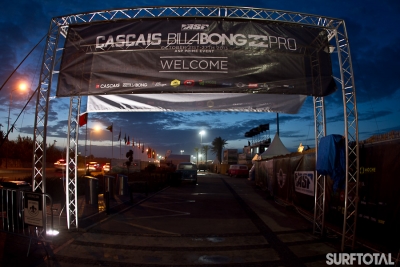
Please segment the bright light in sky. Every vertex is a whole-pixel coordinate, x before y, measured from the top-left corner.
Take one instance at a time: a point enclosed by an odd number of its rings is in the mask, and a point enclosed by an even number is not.
[[[25,91],[27,88],[27,84],[24,82],[20,82],[22,83],[19,83],[18,87],[20,91]]]

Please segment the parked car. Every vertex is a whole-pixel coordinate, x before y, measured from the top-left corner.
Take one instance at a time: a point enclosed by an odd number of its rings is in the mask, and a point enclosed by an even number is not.
[[[111,168],[111,167],[110,163],[105,163],[102,168],[104,172],[105,173],[110,172]]]
[[[99,163],[95,162],[91,162],[87,163],[87,167],[86,165],[87,170],[92,171],[101,171],[102,168],[101,167]]]
[[[54,163],[54,167],[56,170],[57,171],[65,171],[66,169],[66,160],[64,159],[59,159],[58,161]]]
[[[248,177],[249,173],[248,167],[247,165],[235,164],[233,165],[231,165],[228,170],[228,175],[232,177]]]
[[[196,165],[190,162],[182,162],[177,165],[176,172],[181,174],[181,181],[190,181],[194,183],[197,183],[197,169]]]
[[[199,164],[198,171],[204,171],[204,173],[207,169],[207,165],[205,164]]]

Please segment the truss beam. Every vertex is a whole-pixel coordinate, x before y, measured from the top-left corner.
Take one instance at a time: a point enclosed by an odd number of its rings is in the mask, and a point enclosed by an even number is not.
[[[67,137],[68,143],[68,147],[66,155],[66,166],[68,171],[66,173],[66,202],[67,224],[68,230],[72,227],[78,228],[78,216],[77,183],[78,171],[77,164],[78,138],[79,138],[79,118],[81,98],[76,96],[70,98],[70,107],[69,114],[68,133]]]
[[[169,6],[165,7],[137,7],[90,12],[57,17],[53,18],[48,33],[41,73],[36,108],[34,131],[33,180],[33,189],[45,193],[46,189],[45,183],[46,135],[48,105],[53,76],[58,73],[59,59],[55,51],[62,51],[62,47],[57,47],[64,42],[68,32],[69,25],[118,20],[156,18],[175,18],[179,17],[192,18],[210,18],[233,19],[263,20],[297,24],[321,28],[327,31],[329,41],[334,40],[337,49],[341,77],[336,79],[341,85],[343,100],[346,147],[346,182],[345,213],[343,225],[342,247],[349,245],[354,248],[357,215],[359,168],[358,124],[355,87],[348,39],[345,25],[343,20],[315,15],[268,9],[227,6]],[[322,234],[324,225],[325,177],[316,175],[316,192],[315,196],[314,232]],[[72,225],[78,227],[76,201],[71,200],[76,197],[76,158],[68,156],[68,164],[72,162],[72,168],[68,173],[68,199],[69,214],[68,227]],[[72,98],[70,110],[69,134],[68,150],[71,155],[77,155],[77,136],[76,117],[79,112],[80,100]],[[316,147],[318,147],[319,139],[326,135],[325,122],[325,109],[322,98],[314,98],[315,131]],[[313,66],[316,72],[319,65],[316,61]],[[317,87],[319,80],[313,81]]]
[[[319,175],[316,170],[315,175],[315,195],[314,210],[313,233],[320,236],[324,235],[325,209],[325,187],[326,177],[322,175]],[[318,151],[319,143],[322,137],[326,136],[326,121],[325,112],[324,97],[314,97],[314,109],[315,131],[315,138],[316,160],[318,157]]]

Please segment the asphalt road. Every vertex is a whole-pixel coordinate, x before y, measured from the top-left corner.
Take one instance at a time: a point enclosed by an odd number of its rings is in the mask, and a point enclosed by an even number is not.
[[[80,219],[80,231],[69,231],[60,226],[61,233],[54,238],[52,243],[32,242],[29,256],[26,256],[29,239],[18,240],[15,235],[0,235],[0,266],[86,267],[93,266],[127,266],[144,267],[177,266],[181,267],[194,266],[257,266],[261,267],[270,266],[327,266],[327,254],[340,252],[340,239],[336,237],[320,238],[312,234],[312,224],[309,218],[291,208],[286,208],[282,202],[266,198],[265,192],[261,191],[253,182],[243,178],[235,178],[217,174],[199,173],[197,184],[185,183],[179,186],[170,186],[147,196],[142,193],[135,193],[133,204],[129,201],[123,204],[121,208],[109,214],[100,211],[96,216],[87,216],[89,224]],[[82,200],[79,210],[85,212],[91,208]],[[360,247],[356,251],[361,253],[372,252]]]
[[[325,257],[328,252],[338,252],[334,247],[312,235],[310,223],[296,213],[289,211],[264,197],[251,182],[244,178],[234,178],[223,175],[211,174],[199,174],[197,184],[184,183],[176,187],[169,187],[121,212],[116,213],[88,227],[80,234],[54,250],[51,258],[40,266],[160,266],[317,266],[326,266]]]

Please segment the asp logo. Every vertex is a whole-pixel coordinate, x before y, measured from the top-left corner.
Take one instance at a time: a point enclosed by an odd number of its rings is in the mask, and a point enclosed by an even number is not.
[[[209,26],[209,24],[182,24],[181,26],[181,30],[183,31],[200,30],[206,30]]]

